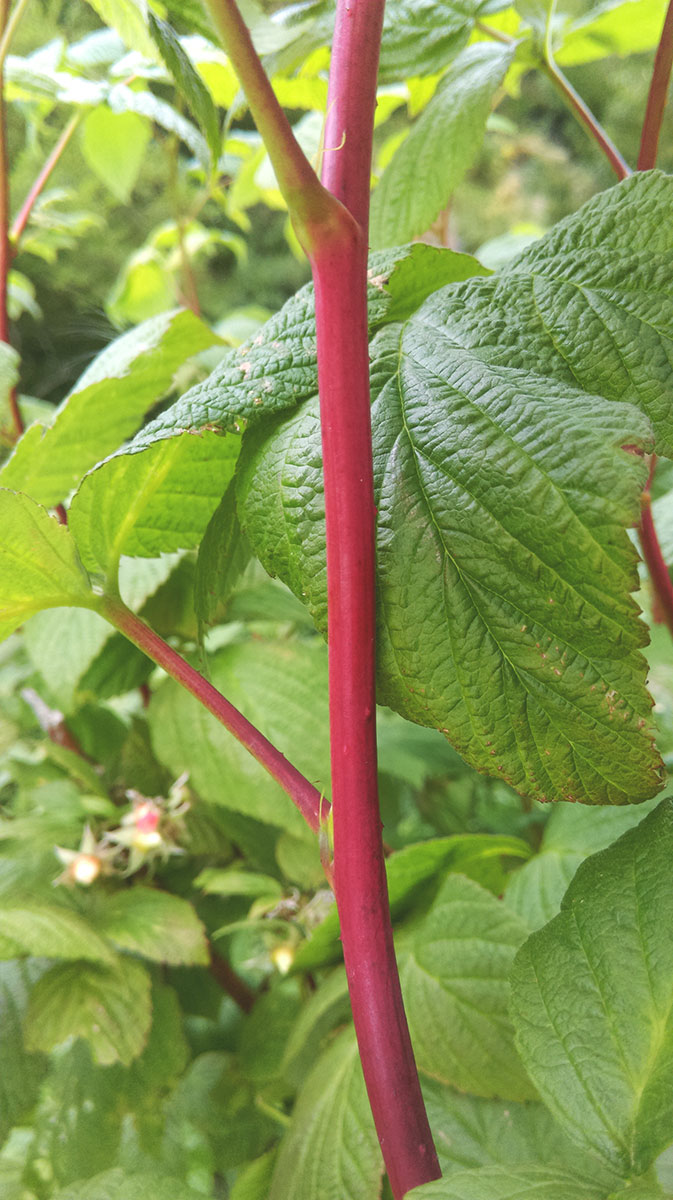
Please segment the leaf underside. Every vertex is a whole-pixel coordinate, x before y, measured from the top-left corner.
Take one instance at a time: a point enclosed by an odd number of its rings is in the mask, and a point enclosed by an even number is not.
[[[394,288],[396,270],[410,269],[403,252],[379,282],[371,372],[377,539],[380,699],[415,722],[440,728],[471,765],[538,799],[620,804],[646,799],[660,788],[660,764],[648,727],[651,703],[645,687],[647,634],[631,594],[637,584],[636,554],[626,531],[637,519],[648,450],[673,451],[670,381],[673,329],[673,180],[650,172],[600,194],[496,276],[452,283],[433,294],[399,326],[385,323],[400,314],[384,299]],[[240,521],[255,553],[307,603],[319,628],[326,627],[324,515],[311,290],[298,295],[260,334],[142,435],[147,439],[210,423],[229,429],[248,424],[236,483]]]

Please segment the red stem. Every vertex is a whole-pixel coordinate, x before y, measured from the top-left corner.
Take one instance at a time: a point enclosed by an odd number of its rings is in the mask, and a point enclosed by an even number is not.
[[[12,258],[12,250],[9,238],[9,179],[6,137],[6,123],[3,70],[0,63],[0,341],[10,344],[8,306],[8,281]],[[20,437],[24,429],[24,423],[20,412],[16,387],[12,388],[9,395],[9,404],[16,438]],[[0,0],[0,37],[4,33],[9,13],[9,0]]]
[[[12,253],[16,253],[17,246],[24,231],[35,203],[67,146],[81,120],[81,114],[77,114],[69,121],[45,162],[34,182],[23,204],[12,225],[9,236],[12,247]]]
[[[669,0],[661,36],[655,58],[642,132],[637,168],[639,170],[653,169],[656,163],[659,139],[666,102],[673,60],[673,0]]]
[[[285,790],[304,817],[312,830],[319,833],[321,812],[323,820],[329,811],[329,806],[319,792],[278,750],[268,739],[167,643],[119,600],[106,596],[101,598],[99,611],[129,639],[204,705],[221,724],[236,738]]]
[[[619,180],[623,180],[632,174],[632,170],[617,148],[586,104],[560,69],[550,52],[542,65],[550,78],[573,111],[603,152]]]
[[[441,1175],[424,1106],[405,1015],[393,943],[381,833],[377,775],[375,712],[375,517],[371,440],[366,288],[369,185],[377,70],[384,0],[338,0],[330,77],[323,182],[351,212],[355,221],[341,220],[339,232],[313,246],[310,256],[314,275],[326,517],[331,757],[335,887],[354,1023],[370,1102],[393,1194],[399,1200],[411,1189]]]
[[[223,958],[211,947],[210,952],[210,973],[224,992],[230,996],[241,1010],[246,1014],[252,1012],[256,999],[256,994],[248,985],[234,970],[227,961]]]
[[[649,478],[641,497],[641,517],[638,531],[643,557],[648,569],[652,586],[658,606],[658,614],[673,636],[673,588],[668,567],[663,556],[654,525],[651,507],[651,485],[656,465],[656,456],[652,455]]]

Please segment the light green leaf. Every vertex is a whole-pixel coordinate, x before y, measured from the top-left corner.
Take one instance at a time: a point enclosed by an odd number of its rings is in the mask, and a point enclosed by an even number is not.
[[[76,913],[57,905],[35,904],[0,905],[0,957],[8,959],[20,956],[31,956],[58,959],[80,959],[95,963],[114,964],[116,957],[111,948],[89,924]]]
[[[40,1082],[46,1070],[46,1063],[43,1058],[26,1053],[22,1028],[31,987],[39,977],[43,969],[41,965],[28,962],[1,962],[0,967],[0,1139],[4,1142],[10,1130],[33,1106],[37,1098]],[[0,1192],[3,1182],[0,1174]]]
[[[495,91],[502,81],[513,56],[513,47],[481,42],[467,48],[452,65],[429,104],[387,167],[372,197],[370,232],[370,243],[374,248],[398,245],[427,230],[448,200],[479,152],[487,117],[491,108]]]
[[[177,896],[159,890],[136,886],[107,897],[96,914],[96,926],[100,933],[121,948],[141,955],[151,960],[176,965],[207,965],[209,958],[203,926],[190,903]]]
[[[282,895],[282,886],[278,880],[270,876],[233,868],[222,869],[212,868],[204,868],[194,880],[194,887],[199,888],[208,894],[217,895],[235,895],[257,897],[271,897],[280,899]]]
[[[230,1194],[230,1200],[267,1200],[271,1184],[275,1160],[276,1152],[275,1148],[246,1166],[237,1176]]]
[[[327,705],[327,659],[325,647],[316,640],[309,642],[253,642],[225,647],[210,661],[212,683],[287,756],[290,761],[320,788],[329,786],[329,763]],[[237,741],[196,701],[169,680],[156,691],[148,711],[153,745],[156,755],[177,776],[185,769],[190,772],[190,783],[206,802],[220,805],[307,837],[305,822],[283,790]]]
[[[108,103],[113,112],[122,113],[128,112],[135,113],[150,120],[176,136],[190,149],[202,167],[207,171],[210,164],[210,154],[206,140],[193,123],[179,113],[172,105],[156,96],[151,91],[135,91],[123,84],[118,84],[111,89],[108,96]]]
[[[38,982],[31,995],[25,1030],[29,1049],[48,1051],[70,1039],[79,1037],[88,1041],[94,1061],[103,1067],[119,1061],[127,1066],[138,1057],[146,1043],[151,1025],[150,978],[143,965],[124,957],[113,966],[79,963],[61,964],[51,968]]]
[[[101,19],[105,26],[116,29],[124,42],[129,48],[137,51],[145,57],[157,60],[157,51],[147,29],[147,5],[144,0],[88,0],[91,6]]]
[[[71,505],[69,523],[83,562],[93,571],[115,574],[121,555],[150,557],[191,547],[198,544],[233,472],[239,449],[238,439],[207,432],[202,434],[188,433],[156,443],[139,453],[122,453],[109,459],[85,477]]]
[[[92,362],[58,410],[53,425],[48,429],[36,424],[28,429],[0,474],[1,486],[26,492],[44,505],[54,505],[65,499],[89,468],[116,449],[139,425],[145,412],[168,390],[177,370],[187,359],[216,342],[218,338],[189,311],[172,311],[152,319],[114,341]]]
[[[114,112],[102,104],[90,112],[84,120],[81,143],[82,153],[88,165],[109,189],[120,203],[127,203],[137,180],[151,135],[151,128],[146,120],[131,112]]]
[[[88,580],[78,560],[74,542],[67,528],[26,496],[0,488],[0,523],[3,533],[0,549],[0,638],[6,637],[30,616],[46,608],[71,605],[92,606],[95,601]]]
[[[547,923],[559,912],[563,897],[579,865],[589,855],[608,846],[625,831],[640,823],[657,802],[656,798],[635,808],[588,808],[562,802],[556,804],[546,826],[539,853],[511,876],[505,894],[506,903],[526,922],[531,932]]]
[[[155,1169],[149,1172],[128,1174],[119,1168],[115,1168],[79,1182],[73,1183],[53,1194],[53,1200],[203,1200],[203,1193],[195,1191],[173,1174],[169,1176],[160,1174]]]
[[[507,0],[442,0],[434,3],[430,0],[387,0],[381,49],[380,77],[383,82],[400,80],[410,75],[421,76],[442,70],[467,43],[477,18],[507,6]]]
[[[662,29],[666,5],[664,0],[629,0],[615,8],[603,12],[596,18],[583,23],[578,22],[569,30],[564,31],[562,44],[557,47],[557,60],[564,66],[591,62],[611,54],[626,55],[640,53],[653,49],[658,43]]]
[[[407,1193],[407,1200],[522,1200],[529,1197],[533,1200],[605,1200],[605,1193],[603,1189],[562,1168],[517,1166],[513,1167],[490,1167],[452,1174],[449,1178],[426,1184]]]
[[[602,1196],[620,1184],[620,1177],[589,1155],[582,1152],[555,1122],[548,1110],[540,1103],[519,1104],[511,1101],[491,1100],[463,1094],[431,1080],[423,1080],[423,1093],[427,1111],[443,1174],[452,1175],[457,1171],[496,1166],[514,1168],[522,1166],[562,1168],[582,1177],[590,1188],[596,1186],[603,1189]]]
[[[403,930],[396,942],[399,968],[410,1031],[419,1068],[435,1078],[477,1095],[522,1100],[535,1094],[514,1047],[513,1032],[508,1014],[509,991],[508,976],[516,951],[525,939],[526,927],[505,906],[473,881],[458,875],[448,875],[428,913]]]
[[[213,162],[217,162],[220,152],[221,139],[218,114],[209,91],[194,66],[171,25],[154,14],[149,13],[149,28],[154,41],[180,92],[186,100],[205,135],[212,156]]]
[[[0,413],[4,424],[8,417],[7,407],[9,395],[17,383],[19,376],[19,354],[5,342],[0,342]]]
[[[56,702],[64,712],[70,711],[75,699],[77,684],[114,632],[113,627],[94,611],[81,608],[53,608],[36,614],[27,622],[24,633],[24,641],[29,658],[48,686]]]
[[[290,1130],[281,1144],[268,1200],[324,1200],[325,1196],[338,1196],[340,1200],[374,1200],[379,1196],[382,1165],[379,1147],[367,1098],[354,1033],[350,1028],[342,1033],[318,1061],[300,1093],[295,1106]]]
[[[518,955],[512,974],[512,1009],[519,1049],[529,1073],[549,1108],[573,1139],[625,1175],[642,1174],[669,1143],[673,1109],[673,1020],[670,1009],[673,986],[673,944],[670,937],[673,909],[670,866],[673,849],[673,801],[666,800],[636,828],[581,865],[564,899],[561,913],[529,939]]]

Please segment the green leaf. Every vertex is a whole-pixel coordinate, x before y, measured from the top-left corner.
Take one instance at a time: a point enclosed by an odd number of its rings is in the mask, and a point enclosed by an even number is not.
[[[587,808],[561,802],[555,805],[545,829],[539,853],[511,876],[505,894],[506,902],[526,923],[531,932],[547,923],[559,912],[563,897],[579,865],[589,855],[606,847],[624,832],[640,823],[656,803],[656,799],[635,808]]]
[[[397,245],[427,231],[477,156],[495,91],[501,83],[513,57],[513,47],[481,42],[467,48],[451,66],[434,96],[385,170],[372,198],[370,233],[370,243],[374,248]]]
[[[217,162],[220,153],[221,141],[218,114],[210,94],[204,83],[184,49],[175,31],[170,24],[150,12],[149,17],[149,26],[151,34],[167,67],[171,73],[178,89],[190,107],[206,137],[213,161]]]
[[[0,966],[0,1140],[4,1142],[10,1130],[33,1106],[37,1098],[40,1083],[45,1073],[46,1063],[42,1057],[27,1053],[25,1048],[22,1027],[31,988],[43,969],[40,965],[27,962],[2,962]],[[0,1189],[3,1180],[0,1175]]]
[[[3,533],[0,549],[0,638],[6,637],[29,617],[45,608],[73,605],[92,607],[95,602],[88,580],[78,560],[74,542],[68,529],[26,496],[0,488],[0,523]]]
[[[53,1194],[53,1200],[151,1200],[182,1200],[203,1200],[203,1193],[195,1191],[172,1174],[170,1176],[159,1174],[154,1170],[144,1173],[128,1174],[119,1168],[114,1168],[96,1176],[70,1185]]]
[[[327,700],[327,664],[325,648],[316,640],[309,642],[251,642],[224,648],[211,660],[211,682],[264,733],[317,787],[327,786],[329,779]],[[154,751],[176,776],[186,769],[190,772],[190,783],[203,799],[307,837],[305,822],[282,789],[236,740],[201,705],[170,680],[158,689],[148,710]]]
[[[300,1093],[294,1109],[291,1128],[281,1144],[268,1200],[322,1200],[326,1196],[338,1196],[340,1200],[374,1200],[379,1196],[382,1166],[380,1153],[364,1085],[354,1032],[350,1028],[342,1033],[318,1061]]]
[[[269,1151],[263,1156],[246,1166],[237,1176],[230,1193],[230,1200],[267,1200],[272,1180],[276,1151],[274,1149]]]
[[[602,1196],[620,1184],[620,1177],[589,1155],[582,1152],[563,1132],[544,1105],[537,1103],[518,1104],[511,1101],[491,1100],[463,1094],[431,1080],[423,1080],[423,1091],[426,1108],[444,1176],[463,1170],[497,1166],[516,1168],[521,1166],[562,1168],[582,1177],[589,1187],[597,1186],[603,1189]]]
[[[147,1041],[152,1017],[150,997],[150,977],[142,965],[129,959],[121,959],[111,967],[78,962],[54,966],[39,980],[32,993],[26,1023],[26,1043],[30,1049],[48,1051],[70,1039],[79,1037],[88,1041],[94,1061],[104,1066],[119,1062],[127,1066],[140,1054]]]
[[[285,1045],[296,1021],[300,1008],[299,983],[294,979],[275,979],[269,990],[256,999],[253,1009],[243,1026],[239,1048],[239,1061],[243,1074],[259,1088],[280,1076]]]
[[[240,525],[235,503],[235,491],[232,479],[207,527],[199,549],[195,585],[195,612],[200,621],[207,624],[213,622],[218,611],[229,599],[235,585],[251,557],[251,551]]]
[[[535,1084],[554,1115],[576,1141],[625,1175],[642,1174],[669,1143],[673,1108],[673,1019],[670,999],[673,988],[673,944],[670,937],[673,909],[670,866],[673,849],[673,802],[667,799],[635,829],[581,865],[563,901],[561,914],[529,938],[517,958],[512,975],[512,1010],[520,1053]]]
[[[623,804],[651,797],[660,788],[660,762],[647,727],[652,715],[641,648],[647,637],[630,593],[637,585],[635,552],[625,530],[637,520],[646,466],[637,451],[650,448],[649,427],[637,403],[657,427],[665,448],[670,439],[671,251],[673,180],[655,173],[629,180],[592,200],[492,279],[475,279],[437,291],[404,325],[382,329],[371,347],[379,618],[379,699],[412,720],[441,729],[469,764],[535,798]],[[326,626],[322,461],[317,401],[308,398],[298,413],[247,431],[237,476],[240,519],[255,553],[308,604],[320,629]],[[298,386],[303,359],[294,357],[289,387]],[[246,384],[239,405],[248,412]]]
[[[448,870],[469,876],[480,875],[484,862],[502,857],[527,858],[531,849],[521,840],[506,836],[465,834],[446,837],[409,845],[393,854],[386,862],[389,898],[392,916],[397,919],[406,913],[414,903],[426,896],[433,880]],[[338,912],[335,906],[309,939],[300,947],[294,961],[295,969],[310,970],[339,961],[342,953],[340,941]]]
[[[284,1049],[282,1065],[283,1075],[293,1083],[303,1079],[315,1062],[326,1036],[338,1025],[350,1020],[351,1012],[346,970],[342,967],[333,971],[309,997],[294,1024]]]
[[[156,96],[151,91],[135,91],[123,84],[118,84],[109,91],[108,103],[114,113],[135,113],[157,124],[168,132],[177,136],[191,151],[204,170],[208,171],[210,164],[210,153],[206,141],[195,125],[181,114],[170,104]]]
[[[77,685],[114,632],[113,627],[96,612],[81,608],[54,608],[38,613],[25,625],[24,640],[30,660],[45,682],[59,707],[65,712],[71,709],[75,701]]]
[[[238,439],[207,432],[195,435],[188,433],[156,443],[141,452],[121,453],[109,459],[85,477],[71,505],[69,523],[83,562],[91,570],[114,575],[121,555],[152,557],[164,552],[172,552],[197,545],[233,472],[239,449]]]
[[[440,0],[434,3],[429,0],[388,0],[385,13],[381,52],[380,78],[382,82],[395,81],[410,75],[421,76],[443,70],[455,55],[467,44],[476,19],[506,6],[508,0],[452,0]]]
[[[508,1014],[509,989],[508,976],[516,952],[526,936],[526,926],[499,901],[474,882],[460,875],[449,875],[427,915],[415,921],[399,935],[397,946],[398,961],[409,1026],[418,1067],[435,1078],[477,1095],[522,1100],[535,1094],[514,1048],[514,1036]]]
[[[407,1193],[407,1200],[520,1200],[524,1197],[529,1197],[533,1200],[605,1200],[605,1193],[603,1189],[562,1168],[516,1166],[512,1167],[490,1167],[452,1174],[449,1178],[426,1184]]]
[[[282,886],[278,880],[270,876],[234,868],[221,869],[213,868],[204,868],[194,880],[194,887],[199,888],[208,894],[229,896],[234,895],[257,897],[272,897],[278,899],[282,898]]]
[[[128,203],[138,177],[151,135],[151,127],[147,121],[131,112],[115,113],[102,104],[87,114],[83,127],[81,143],[82,153],[87,164],[109,189],[120,203]]]
[[[104,25],[115,29],[129,48],[137,51],[147,58],[156,59],[156,50],[147,30],[147,6],[144,0],[88,0],[91,6],[101,19]]]
[[[172,311],[152,319],[123,335],[105,349],[91,364],[58,409],[53,425],[47,429],[37,423],[29,428],[0,472],[2,486],[26,492],[45,505],[54,505],[66,498],[88,469],[112,452],[137,428],[146,412],[168,389],[178,368],[189,358],[219,339],[189,311]]]
[[[8,398],[19,379],[19,354],[5,342],[0,342],[0,413],[3,423],[9,418],[8,407]]]
[[[62,907],[35,903],[29,904],[0,906],[0,956],[4,959],[27,955],[57,959],[82,959],[95,963],[114,964],[116,956],[109,946],[87,922],[76,913]]]
[[[209,957],[203,926],[190,904],[177,896],[159,890],[136,886],[107,897],[97,913],[96,926],[100,933],[122,949],[139,954],[148,959],[173,965],[208,965]]]
[[[302,401],[317,395],[317,367],[313,284],[301,288],[258,332],[251,344],[244,344],[229,353],[207,379],[191,388],[172,406],[150,423],[135,439],[135,445],[143,447],[162,437],[187,429],[197,430],[210,426],[240,432],[242,418],[251,424],[269,416],[293,408]],[[442,284],[488,273],[473,257],[423,245],[412,245],[372,255],[369,261],[368,311],[370,332],[408,315]]]

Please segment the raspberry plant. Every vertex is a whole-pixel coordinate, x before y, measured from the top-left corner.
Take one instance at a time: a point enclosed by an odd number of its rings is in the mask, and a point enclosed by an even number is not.
[[[110,30],[23,57],[10,53],[25,7],[2,11],[0,338],[6,457],[0,470],[2,687],[20,744],[6,754],[0,883],[0,1056],[8,1083],[0,1099],[7,1195],[27,1200],[353,1197],[569,1200],[667,1196],[673,1107],[672,802],[666,799],[666,728],[657,748],[638,586],[638,543],[649,574],[654,620],[673,625],[667,542],[671,504],[663,460],[671,459],[671,177],[654,169],[673,54],[673,10],[654,3],[437,2],[322,0],[273,13],[225,0],[147,8],[128,0],[99,7]],[[31,302],[30,284],[14,260],[61,251],[65,216],[46,219],[49,181],[78,135],[87,164],[121,201],[130,195],[152,133],[163,130],[192,204],[154,232],[121,273],[109,310],[133,325],[92,362],[54,413],[19,393],[9,313]],[[477,259],[426,238],[476,157],[493,107],[537,69],[576,114],[618,180],[491,270]],[[288,212],[287,240],[304,251],[313,276],[272,318],[237,337],[201,318],[196,264],[216,246],[241,257],[251,207],[263,200]],[[563,66],[628,49],[634,12],[654,59],[636,173],[565,76]],[[73,109],[12,220],[6,135],[9,109],[31,123]],[[388,846],[382,841],[380,781],[408,804]],[[304,149],[308,126],[285,115],[294,103],[313,110],[317,171]],[[384,125],[406,101],[415,119],[374,142],[376,103]],[[204,223],[212,204],[242,233]],[[455,784],[461,819],[445,825]],[[373,146],[379,179],[370,200]]]

